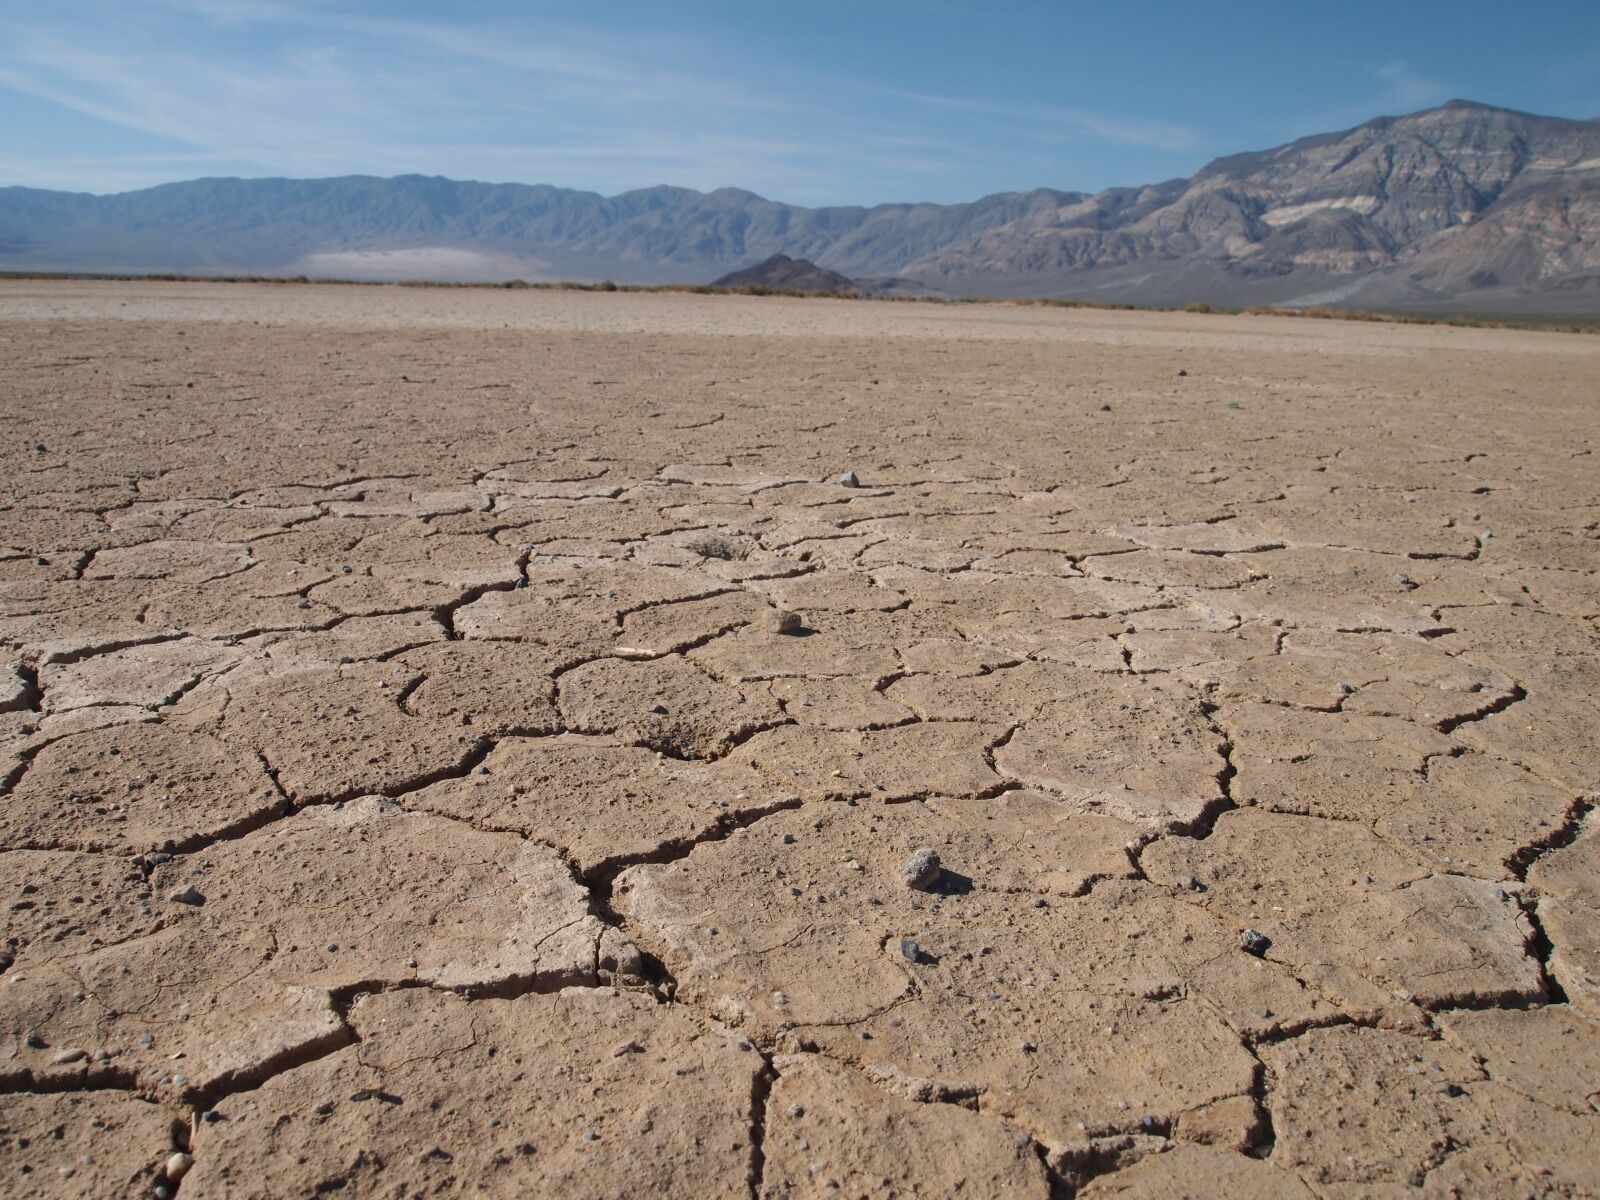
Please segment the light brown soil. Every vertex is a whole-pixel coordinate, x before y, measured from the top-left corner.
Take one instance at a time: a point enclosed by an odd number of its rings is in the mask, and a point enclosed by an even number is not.
[[[363,288],[16,282],[0,285],[4,506],[0,513],[0,889],[0,1191],[17,1196],[1065,1196],[1590,1196],[1600,1188],[1600,824],[1600,341],[1555,335],[1207,316],[713,297]],[[940,874],[909,887],[901,869],[921,849],[938,853]]]

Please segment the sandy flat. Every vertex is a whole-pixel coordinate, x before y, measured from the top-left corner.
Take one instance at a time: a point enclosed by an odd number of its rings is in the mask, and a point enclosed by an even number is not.
[[[8,281],[0,284],[0,415],[6,431],[0,525],[0,859],[0,1170],[14,1195],[1109,1196],[1596,1195],[1600,1097],[1600,575],[1600,338],[1546,333],[1050,308],[472,289]]]

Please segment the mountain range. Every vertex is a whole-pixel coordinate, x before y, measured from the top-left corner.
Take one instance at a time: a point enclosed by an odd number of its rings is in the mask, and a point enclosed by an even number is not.
[[[1322,304],[1394,309],[1570,313],[1600,311],[1600,121],[1544,117],[1463,101],[1214,161],[1189,178],[1090,194],[1046,189],[988,196],[970,203],[804,208],[728,187],[707,193],[663,185],[612,197],[543,185],[467,183],[440,178],[203,179],[106,196],[0,187],[0,271],[248,273],[387,279],[600,279],[644,283],[704,282],[784,253],[864,284],[892,276],[894,289],[977,296],[1060,296],[1154,304]]]

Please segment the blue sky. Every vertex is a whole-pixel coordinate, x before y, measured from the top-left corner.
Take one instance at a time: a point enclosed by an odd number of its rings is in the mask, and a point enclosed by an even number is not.
[[[1186,175],[1211,158],[1462,97],[1558,116],[1600,116],[1600,3],[1395,0],[1314,4],[1293,0],[1039,2],[1015,0],[807,0],[803,3],[615,0],[592,4],[315,0],[0,0],[0,183],[105,192],[206,175],[436,174],[496,181],[543,182],[610,193],[663,182],[702,189],[735,185],[801,204],[960,199],[1037,186],[1088,190]]]

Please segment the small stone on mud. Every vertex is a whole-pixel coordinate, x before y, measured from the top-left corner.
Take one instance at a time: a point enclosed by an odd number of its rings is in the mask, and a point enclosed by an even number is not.
[[[902,955],[908,962],[919,963],[923,961],[923,953],[919,944],[915,938],[905,937],[900,939],[899,947]]]
[[[621,1057],[628,1054],[642,1053],[644,1048],[635,1040],[628,1040],[614,1047],[611,1052],[611,1057]]]
[[[205,900],[204,896],[190,884],[186,886],[175,890],[168,895],[169,901],[186,905],[199,906],[204,904]]]
[[[802,619],[798,613],[782,609],[773,609],[768,612],[766,619],[769,631],[780,634],[793,634],[799,632],[802,627]]]
[[[174,1182],[181,1180],[188,1172],[194,1163],[191,1156],[183,1152],[175,1152],[167,1160],[164,1167],[164,1171],[166,1178]]]
[[[1268,937],[1255,929],[1245,929],[1240,935],[1240,946],[1245,952],[1258,957],[1263,956],[1272,943]]]
[[[919,890],[930,890],[939,879],[942,873],[941,859],[935,851],[926,848],[917,850],[902,866],[899,872],[900,877],[907,887]]]
[[[838,482],[841,486],[849,488],[857,488],[861,486],[859,479],[854,471],[847,471],[839,476]]]
[[[69,1047],[63,1049],[55,1054],[52,1059],[53,1063],[62,1065],[77,1062],[89,1057],[88,1052],[80,1047]]]

